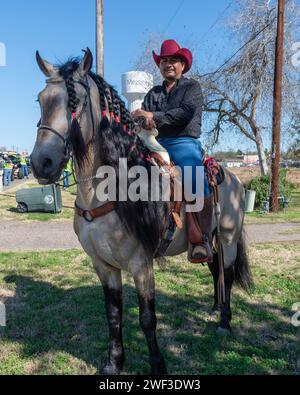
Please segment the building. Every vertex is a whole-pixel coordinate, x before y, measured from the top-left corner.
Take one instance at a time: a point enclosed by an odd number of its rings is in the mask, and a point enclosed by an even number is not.
[[[245,166],[244,162],[239,159],[230,159],[226,160],[221,162],[221,163],[223,167],[231,168],[236,167],[240,167]]]
[[[257,155],[244,155],[243,158],[243,162],[247,164],[250,163],[255,163],[259,161],[259,156]]]

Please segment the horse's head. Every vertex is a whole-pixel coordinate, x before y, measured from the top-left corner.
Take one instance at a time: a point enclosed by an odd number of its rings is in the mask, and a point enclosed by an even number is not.
[[[91,140],[93,133],[93,121],[88,74],[91,68],[93,59],[90,51],[88,47],[81,62],[77,61],[71,61],[60,67],[56,67],[41,58],[38,52],[36,54],[36,60],[41,70],[47,78],[45,88],[39,93],[38,98],[41,110],[41,119],[38,125],[38,132],[34,148],[31,155],[31,162],[34,174],[41,184],[46,184],[54,182],[58,180],[64,166],[68,160],[70,155],[70,146],[72,146],[73,153],[80,158],[85,155],[86,144]],[[81,133],[81,129],[85,131],[84,136]]]

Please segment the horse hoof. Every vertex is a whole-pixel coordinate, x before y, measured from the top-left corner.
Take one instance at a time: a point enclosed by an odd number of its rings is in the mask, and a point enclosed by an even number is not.
[[[218,335],[220,335],[226,337],[231,335],[231,330],[226,328],[221,327],[219,326],[216,331]]]
[[[121,371],[121,369],[114,365],[110,364],[106,364],[103,368],[102,366],[101,373],[103,375],[119,375]]]

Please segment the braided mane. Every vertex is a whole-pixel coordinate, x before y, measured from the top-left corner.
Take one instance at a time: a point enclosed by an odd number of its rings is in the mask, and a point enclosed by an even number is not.
[[[103,165],[109,165],[114,168],[117,178],[117,193],[119,193],[118,189],[119,181],[119,158],[127,158],[127,164],[128,168],[139,165],[147,169],[149,192],[148,201],[141,201],[133,202],[129,199],[126,201],[116,201],[116,211],[129,232],[133,234],[137,240],[141,242],[146,252],[151,256],[153,256],[159,245],[165,229],[168,206],[167,202],[157,201],[151,201],[150,180],[152,164],[149,155],[149,151],[134,131],[135,124],[123,101],[120,97],[115,89],[110,85],[100,76],[90,71],[89,75],[98,87],[102,116],[96,140],[99,156]],[[80,63],[78,59],[71,59],[59,68],[61,76],[65,79],[69,97],[69,106],[70,110],[75,112],[78,104],[73,78],[73,74],[77,69]],[[78,163],[82,164],[86,159],[86,147],[80,131],[80,126],[74,125],[74,131],[71,127],[71,139],[74,154]],[[106,103],[107,103],[110,119],[106,116]],[[132,183],[133,179],[128,179],[128,186]]]

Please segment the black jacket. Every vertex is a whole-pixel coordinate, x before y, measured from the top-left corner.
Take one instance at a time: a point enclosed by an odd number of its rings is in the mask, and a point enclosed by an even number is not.
[[[165,81],[162,85],[153,87],[145,96],[142,108],[147,111],[152,112],[159,132],[159,137],[190,137],[199,138],[201,133],[201,125],[203,98],[200,83],[192,79],[181,77],[169,93],[166,91]]]

